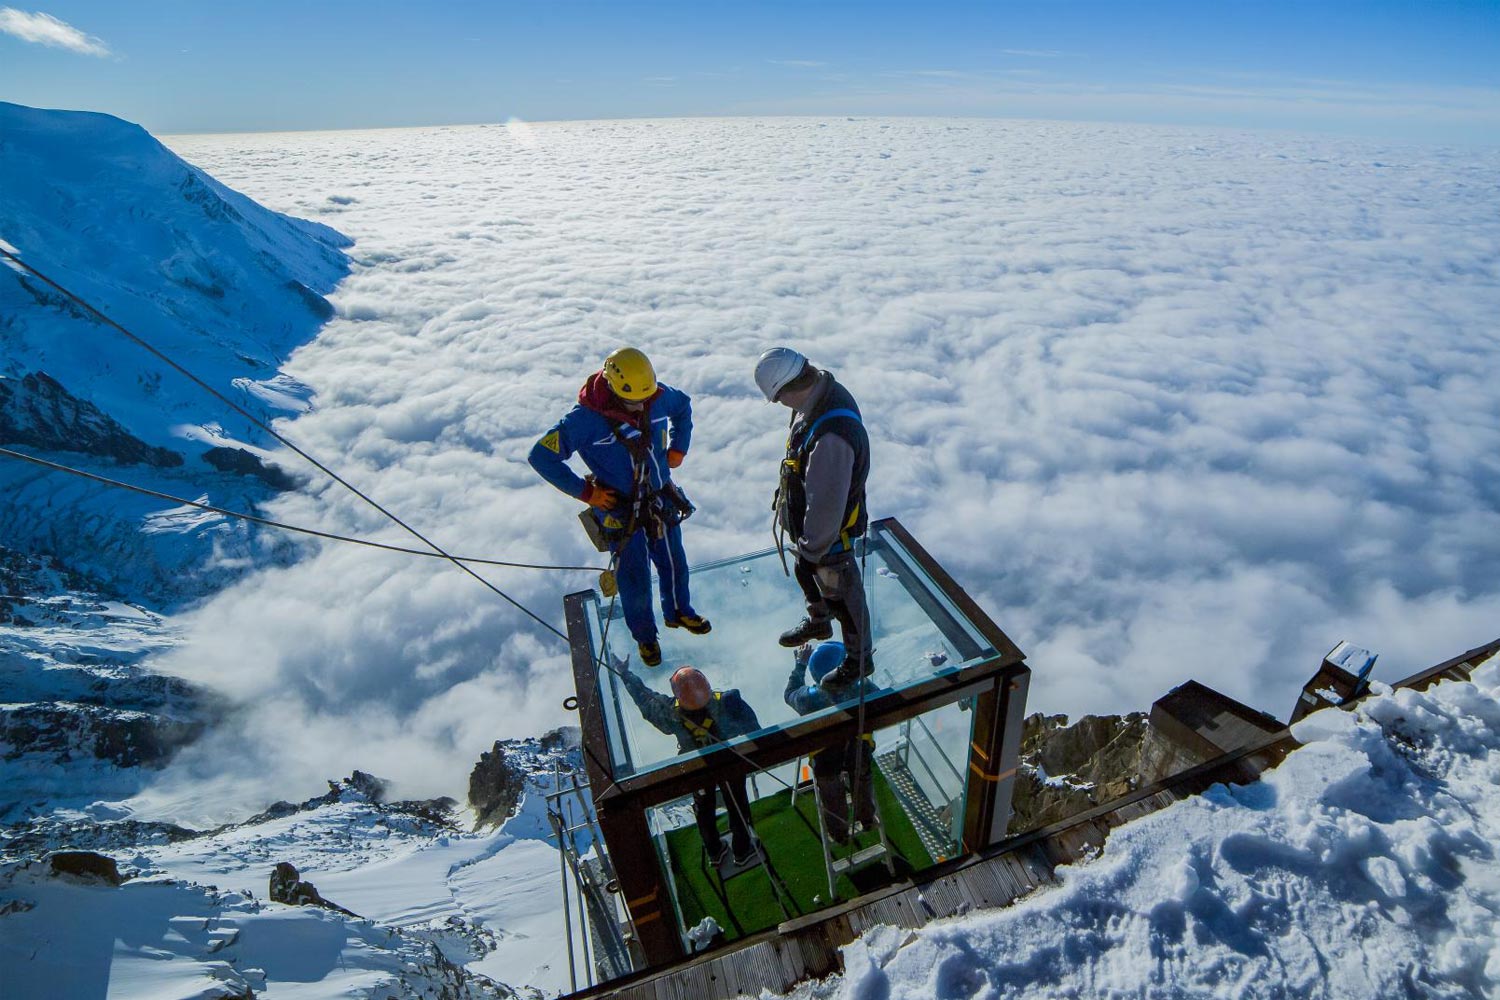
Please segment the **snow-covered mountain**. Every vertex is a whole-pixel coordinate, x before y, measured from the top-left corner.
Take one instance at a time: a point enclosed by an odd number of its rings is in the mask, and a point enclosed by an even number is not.
[[[224,707],[215,695],[149,668],[149,657],[181,639],[169,619],[141,607],[100,595],[85,579],[57,563],[0,547],[0,733],[0,824],[15,823],[61,810],[87,810],[94,802],[127,798],[178,749],[200,735]]]
[[[311,338],[333,312],[324,296],[347,271],[346,238],[326,226],[271,212],[180,159],[142,129],[106,115],[38,110],[0,102],[0,241],[20,259],[172,358],[263,421],[305,410],[311,392],[278,370],[291,351]],[[231,509],[249,509],[302,472],[277,469],[268,435],[40,279],[7,262],[0,274],[0,443],[192,500],[204,498]],[[195,600],[256,562],[279,558],[240,527],[216,518],[170,515],[161,501],[121,494],[6,459],[0,462],[0,539],[13,548],[53,555],[136,599]]]
[[[495,822],[470,829],[476,813],[450,800],[388,803],[383,782],[360,772],[330,785],[328,793],[298,804],[280,802],[244,822],[208,831],[83,816],[36,824],[0,849],[0,980],[8,998],[101,996],[105,984],[120,997],[391,996],[469,1000],[554,995],[568,985],[567,946],[556,904],[560,889],[556,848],[547,844],[546,794],[555,788],[554,772],[578,767],[577,731],[494,746],[480,770],[509,774],[509,806],[489,800]],[[99,852],[115,861],[121,880],[64,874],[57,850]],[[292,865],[303,885],[298,898],[319,901],[294,907],[270,878],[280,865]]]

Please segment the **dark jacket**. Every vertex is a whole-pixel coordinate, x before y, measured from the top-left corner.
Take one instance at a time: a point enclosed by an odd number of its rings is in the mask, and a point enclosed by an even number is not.
[[[875,743],[873,734],[865,733],[862,738],[852,738],[845,743],[810,751],[808,755],[816,774],[825,775],[845,771],[852,773],[855,767],[855,754],[860,753],[860,745],[864,745],[865,761],[859,766],[869,773],[871,755]],[[801,717],[835,705],[835,700],[822,685],[807,685],[805,664],[797,663],[789,676],[784,693],[784,701]],[[838,691],[840,701],[857,696],[859,688],[852,686]]]
[[[800,558],[816,563],[829,554],[848,550],[851,540],[864,534],[868,523],[865,489],[870,467],[870,444],[857,404],[850,393],[831,374],[820,371],[818,383],[807,404],[793,419],[782,470],[780,501],[781,523],[796,545]]]
[[[796,663],[789,676],[784,693],[784,699],[787,705],[800,716],[809,715],[836,704],[835,699],[826,688],[820,685],[808,685],[806,678],[806,664]],[[837,690],[838,701],[845,701],[857,697],[859,692],[857,687],[851,685]],[[874,688],[866,686],[866,694],[868,698],[874,692]],[[868,681],[860,682],[868,685]]]
[[[680,707],[672,696],[651,690],[633,674],[627,672],[623,675],[626,688],[646,721],[663,733],[677,738],[679,752],[687,752],[750,733],[761,728],[754,711],[735,689],[714,692],[706,709],[699,712],[691,712]]]

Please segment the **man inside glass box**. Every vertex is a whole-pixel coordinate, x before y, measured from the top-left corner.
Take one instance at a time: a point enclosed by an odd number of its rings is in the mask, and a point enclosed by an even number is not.
[[[676,738],[679,753],[687,753],[751,733],[762,728],[754,711],[736,689],[715,691],[704,674],[693,666],[682,666],[671,677],[672,696],[654,691],[627,669],[619,672],[631,697],[647,722],[663,733]],[[734,867],[747,866],[759,856],[751,830],[751,814],[745,776],[715,780],[706,788],[694,793],[693,804],[698,829],[710,862],[722,869],[732,856]],[[726,807],[731,843],[725,846],[716,821],[717,801],[721,794]]]

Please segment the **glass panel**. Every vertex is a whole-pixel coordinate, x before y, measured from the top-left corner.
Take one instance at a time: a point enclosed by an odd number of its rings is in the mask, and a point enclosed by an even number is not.
[[[966,802],[967,783],[965,775],[972,732],[972,714],[967,700],[914,718],[891,730],[888,738],[877,746],[877,763],[934,861],[944,861],[961,853],[962,832]]]
[[[831,804],[826,782],[816,791],[813,767],[806,758],[751,776],[747,782],[750,828],[769,862],[722,875],[705,850],[692,795],[647,808],[647,820],[686,948],[693,950],[686,933],[710,916],[730,941],[921,871],[957,854],[966,783],[961,779],[973,716],[963,704],[950,704],[916,719],[875,733],[873,753],[876,824],[858,829],[848,847],[826,840],[828,827],[819,823],[818,802],[828,810],[841,809],[848,822],[850,803]],[[851,872],[834,872],[834,896],[829,893],[830,861],[882,844],[886,850]],[[730,800],[720,793],[715,805],[720,844],[731,845]],[[832,855],[824,856],[824,842],[830,844]],[[835,747],[820,752],[835,755]]]
[[[692,572],[693,607],[713,621],[713,632],[698,637],[676,629],[661,629],[662,666],[643,668],[618,601],[602,601],[595,593],[589,600],[589,628],[594,650],[606,650],[612,663],[622,663],[652,691],[670,697],[669,677],[678,666],[692,664],[703,671],[717,692],[736,691],[753,712],[762,733],[800,720],[783,698],[793,667],[793,652],[778,645],[778,636],[806,613],[797,583],[785,575],[775,550],[702,566]],[[977,664],[998,654],[890,534],[872,528],[865,564],[864,585],[875,644],[873,690],[900,689]],[[598,678],[615,778],[644,773],[682,759],[676,737],[662,732],[648,722],[620,676],[602,669]]]

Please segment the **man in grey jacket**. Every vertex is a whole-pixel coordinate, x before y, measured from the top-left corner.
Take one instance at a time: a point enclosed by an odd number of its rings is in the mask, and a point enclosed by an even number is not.
[[[630,671],[622,660],[614,668],[646,721],[661,732],[677,739],[680,754],[721,744],[762,728],[753,709],[735,689],[715,691],[703,673],[692,666],[682,666],[671,677],[672,696],[653,691]],[[753,838],[751,808],[744,776],[714,782],[694,793],[693,803],[698,829],[710,861],[717,866],[725,865],[732,854],[735,865],[744,866],[756,857],[757,849]],[[717,797],[722,797],[727,811],[731,842],[725,845],[717,825]]]
[[[767,351],[756,364],[755,379],[765,398],[787,406],[793,414],[776,502],[780,527],[791,538],[795,551],[795,576],[806,598],[807,617],[779,637],[782,645],[789,647],[832,637],[831,619],[838,618],[847,660],[838,670],[838,679],[846,682],[873,673],[870,624],[859,565],[854,553],[854,541],[865,533],[868,521],[864,490],[870,467],[870,443],[853,396],[829,373],[816,368],[800,353],[784,346]]]

